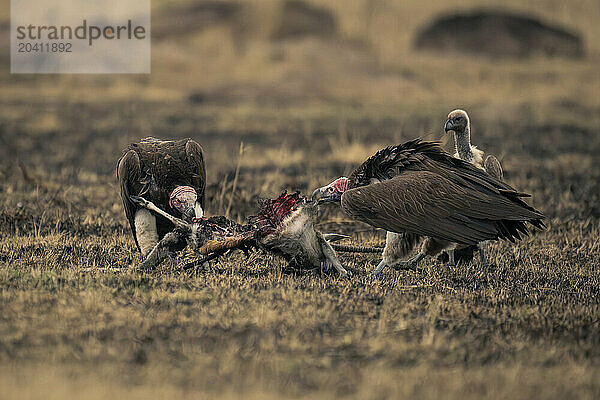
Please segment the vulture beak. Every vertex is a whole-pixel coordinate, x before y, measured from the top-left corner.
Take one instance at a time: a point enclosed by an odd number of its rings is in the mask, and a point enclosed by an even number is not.
[[[322,204],[328,202],[340,202],[342,193],[336,190],[330,185],[316,189],[312,195],[312,200],[317,202],[317,204]]]
[[[445,132],[450,132],[448,131],[454,130],[454,126],[452,121],[449,119],[448,119],[445,125]]]
[[[183,219],[187,221],[192,221],[193,219],[193,218],[197,217],[195,208],[193,206],[187,208],[183,215],[184,218]],[[200,217],[202,216],[201,214]]]
[[[322,202],[322,192],[323,188],[317,188],[312,194],[311,198],[313,201],[317,201],[317,204],[321,204]]]

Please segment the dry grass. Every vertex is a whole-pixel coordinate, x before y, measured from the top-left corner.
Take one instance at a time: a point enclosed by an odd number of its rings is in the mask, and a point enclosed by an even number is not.
[[[585,37],[590,56],[580,61],[551,60],[497,61],[459,57],[453,59],[415,53],[409,46],[412,31],[433,15],[453,7],[472,7],[472,1],[414,3],[314,1],[335,11],[341,30],[336,37],[270,42],[268,24],[251,25],[244,51],[227,25],[217,24],[200,32],[153,43],[153,73],[149,76],[9,76],[5,70],[0,77],[0,383],[2,398],[281,398],[590,398],[600,397],[600,197],[600,95],[598,4],[592,1],[560,2],[541,0],[524,5],[512,0],[506,4],[576,27]],[[345,173],[379,147],[418,136],[440,137],[446,113],[459,105],[471,111],[475,144],[501,158],[509,183],[533,194],[533,204],[547,214],[549,229],[517,244],[499,243],[492,246],[490,268],[475,264],[449,268],[429,259],[418,272],[387,271],[377,279],[365,275],[379,261],[374,256],[342,256],[344,264],[361,272],[349,280],[309,273],[284,274],[281,261],[265,254],[233,255],[214,263],[208,271],[183,273],[179,265],[163,265],[156,271],[142,272],[132,269],[140,260],[126,226],[113,169],[124,145],[145,136],[193,137],[204,146],[208,163],[208,213],[225,213],[231,201],[231,216],[240,220],[251,213],[259,197],[276,195],[283,189],[311,190]],[[355,241],[381,243],[382,233],[347,219],[336,208],[323,208],[319,227],[324,231],[351,233]],[[278,4],[264,1],[255,13],[276,20]],[[155,20],[181,2],[153,2]],[[233,191],[241,141],[245,149]],[[17,164],[23,160],[27,178]]]

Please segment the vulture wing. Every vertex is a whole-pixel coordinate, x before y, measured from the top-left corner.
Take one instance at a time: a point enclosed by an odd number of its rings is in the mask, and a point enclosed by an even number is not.
[[[354,188],[388,180],[411,171],[432,172],[461,187],[466,187],[493,196],[500,195],[509,199],[514,203],[532,212],[539,221],[531,221],[537,227],[544,227],[542,214],[520,199],[520,197],[530,197],[525,193],[517,192],[513,187],[495,178],[484,171],[468,162],[453,157],[442,149],[437,142],[429,142],[416,139],[400,145],[392,146],[382,149],[368,159],[364,163],[354,170],[350,176],[350,187]]]
[[[191,139],[187,141],[185,149],[187,159],[190,164],[190,168],[194,172],[190,178],[191,184],[197,191],[198,198],[203,209],[205,209],[205,197],[206,177],[205,166],[202,147],[195,141]]]
[[[519,199],[513,199],[510,195],[496,190],[481,190],[480,182],[463,180],[461,185],[438,173],[425,170],[418,171],[408,170],[384,182],[353,188],[343,193],[341,201],[342,208],[349,216],[379,228],[398,233],[406,232],[469,245],[483,241],[501,238],[511,240],[520,238],[520,233],[528,233],[525,221],[530,221],[537,226],[536,219],[543,218],[541,214],[532,209],[524,207]]]
[[[143,189],[143,185],[140,181],[141,172],[140,161],[138,155],[134,150],[130,150],[122,156],[117,165],[117,177],[120,187],[120,194],[124,205],[125,213],[135,240],[136,246],[141,250],[137,240],[134,222],[134,218],[137,207],[130,199],[129,195],[139,195]]]
[[[437,142],[431,142],[415,139],[400,145],[390,146],[379,151],[368,159],[350,175],[351,187],[363,186],[378,181],[383,181],[410,170],[416,171],[429,170],[437,173],[453,181],[467,181],[475,183],[483,189],[495,192],[502,190],[515,191],[512,187],[484,173],[478,168],[470,163],[454,157],[444,151]]]
[[[485,160],[484,167],[487,173],[495,178],[499,180],[503,180],[503,171],[501,165],[499,161],[495,156],[491,155],[489,155]]]

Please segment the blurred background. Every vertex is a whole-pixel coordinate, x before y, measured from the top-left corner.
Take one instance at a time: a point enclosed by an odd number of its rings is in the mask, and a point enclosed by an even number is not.
[[[8,58],[1,63],[0,90],[0,130],[3,179],[15,172],[15,158],[44,173],[69,175],[74,181],[101,178],[110,182],[120,151],[127,143],[150,135],[164,138],[195,137],[206,149],[210,182],[220,182],[235,169],[241,141],[245,145],[240,174],[261,173],[260,193],[271,194],[288,185],[305,191],[339,173],[345,173],[379,147],[417,136],[440,139],[445,116],[452,108],[465,107],[473,117],[474,143],[512,162],[540,151],[553,152],[560,143],[587,142],[600,125],[600,68],[596,67],[600,56],[600,2],[584,0],[565,2],[552,0],[518,1],[454,1],[400,2],[386,0],[188,1],[156,0],[152,2],[152,71],[151,75],[9,75]],[[8,57],[9,8],[6,3],[1,16],[3,57]],[[578,162],[590,162],[582,154]],[[307,172],[316,168],[317,176]]]
[[[473,143],[500,157],[508,173],[522,176],[510,182],[529,191],[544,191],[535,181],[544,177],[543,163],[553,162],[563,172],[574,163],[589,174],[600,121],[600,44],[600,2],[584,0],[565,2],[552,0],[518,1],[454,1],[400,2],[385,0],[188,1],[156,0],[152,2],[152,73],[148,75],[9,75],[7,58],[1,64],[0,89],[1,177],[20,177],[17,158],[30,170],[75,187],[97,181],[112,185],[105,198],[115,200],[109,209],[114,228],[123,223],[113,177],[115,164],[126,144],[148,136],[165,138],[194,137],[205,147],[212,198],[208,211],[221,214],[230,202],[221,195],[231,191],[237,165],[241,186],[250,185],[252,194],[232,200],[241,217],[249,209],[241,206],[253,195],[272,195],[284,188],[307,190],[347,172],[380,147],[418,136],[443,140],[443,124],[448,111],[462,106],[473,118]],[[9,4],[2,8],[0,25],[4,58],[8,55]],[[559,200],[542,199],[557,209]],[[530,169],[540,171],[534,176],[525,176]]]
[[[598,127],[600,70],[597,66],[600,55],[600,2],[584,0],[565,2],[556,0],[514,1],[451,1],[405,2],[384,0],[194,1],[156,0],[152,2],[152,73],[148,75],[9,75],[7,58],[2,63],[0,116],[3,160],[17,156],[49,172],[77,165],[89,173],[109,174],[124,145],[143,136],[195,137],[206,147],[212,180],[234,163],[240,140],[248,144],[246,161],[254,168],[309,160],[310,146],[328,147],[328,158],[355,164],[379,146],[414,136],[441,137],[443,120],[449,110],[462,106],[472,114],[475,144],[489,146],[487,136],[494,137],[494,152],[511,151],[499,142],[519,128],[529,136],[537,129],[561,130],[554,121],[586,129]],[[9,4],[1,8],[2,57],[8,57]],[[545,133],[536,139],[536,150],[556,144]]]
[[[540,365],[567,366],[553,371],[558,386],[544,385],[544,373],[515,374],[514,395],[529,377],[539,383],[529,394],[556,394],[561,382],[568,384],[586,375],[567,365],[566,360],[583,368],[598,357],[598,276],[597,267],[600,208],[600,2],[596,0],[439,0],[417,1],[361,0],[152,1],[152,72],[148,75],[11,75],[9,69],[9,0],[0,0],[0,264],[11,265],[0,274],[11,305],[2,312],[5,342],[0,341],[0,360],[116,361],[127,372],[132,364],[154,366],[160,378],[162,364],[172,368],[173,381],[213,387],[233,381],[256,382],[298,394],[333,383],[360,397],[359,378],[372,376],[361,365],[375,359],[399,369],[385,384],[394,389],[403,375],[409,384],[441,364],[465,366],[538,360]],[[449,110],[466,108],[472,118],[472,142],[501,160],[508,183],[533,195],[532,203],[548,216],[549,232],[514,246],[503,243],[492,249],[501,272],[490,272],[493,285],[477,270],[429,270],[429,275],[396,275],[384,284],[348,290],[354,301],[347,309],[335,283],[310,283],[276,276],[270,284],[262,278],[276,270],[261,260],[234,261],[230,288],[204,282],[204,275],[191,282],[174,273],[169,280],[149,284],[133,273],[99,281],[81,279],[73,271],[84,266],[129,266],[140,261],[124,218],[114,168],[124,146],[145,137],[173,138],[192,137],[204,146],[208,178],[208,214],[226,214],[241,221],[252,212],[258,199],[290,188],[307,192],[348,172],[379,148],[413,138],[441,139],[450,152],[453,141],[442,131]],[[320,229],[355,233],[354,238],[375,244],[383,241],[382,233],[347,219],[337,209],[324,209]],[[45,276],[45,265],[72,285],[66,289],[50,277],[38,285],[53,288],[36,295],[17,294],[24,288],[38,287],[30,274]],[[225,368],[206,376],[187,372],[202,357]],[[292,315],[264,311],[254,298],[288,309],[287,298],[298,307]],[[300,327],[294,318],[309,308],[314,300],[322,322],[306,318]],[[145,304],[172,312],[161,323],[146,315]],[[485,369],[467,378],[450,375],[449,382],[488,382]],[[131,287],[157,284],[162,291],[149,300]],[[385,303],[387,319],[369,314],[382,308],[387,294],[405,309]],[[201,347],[198,337],[222,342],[223,352]],[[256,340],[242,361],[235,357],[248,336]],[[107,315],[105,322],[92,322],[91,331],[81,332],[90,314]],[[23,368],[20,380],[0,374],[0,383],[28,382],[28,370]],[[514,294],[506,311],[501,300],[488,300],[492,292],[502,300],[507,292]],[[74,291],[55,304],[52,290]],[[469,311],[483,305],[489,324]],[[272,348],[260,341],[264,335],[282,340]],[[239,302],[223,311],[221,299],[229,296]],[[369,269],[370,258],[357,258],[356,268]],[[272,299],[258,291],[264,284],[277,295]],[[170,351],[179,343],[189,362]],[[279,295],[284,280],[295,296]],[[438,280],[423,288],[422,280],[439,273]],[[127,342],[132,332],[151,341]],[[398,291],[397,287],[413,279],[414,287]],[[112,313],[117,304],[125,304],[123,314]],[[219,309],[227,316],[223,322],[214,317]],[[231,323],[233,328],[221,332],[220,323]],[[435,331],[449,336],[434,342]],[[412,376],[401,372],[417,364]],[[496,389],[509,387],[498,377]],[[141,375],[130,379],[142,383],[147,377]],[[365,338],[381,347],[366,347]],[[49,307],[65,320],[44,311]],[[334,375],[310,375],[325,370]],[[195,318],[184,319],[191,308]],[[256,277],[254,287],[243,286]],[[268,316],[255,322],[253,315]],[[449,321],[467,321],[454,326]]]

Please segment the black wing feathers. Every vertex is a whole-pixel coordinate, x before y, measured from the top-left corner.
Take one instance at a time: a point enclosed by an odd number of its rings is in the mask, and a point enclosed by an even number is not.
[[[164,210],[169,210],[169,195],[178,186],[190,186],[195,189],[202,208],[205,208],[205,197],[206,177],[203,153],[201,146],[193,140],[185,139],[174,141],[166,141],[154,138],[146,138],[138,143],[134,143],[129,146],[117,164],[117,175],[126,215],[137,246],[137,241],[134,223],[135,213],[139,207],[130,201],[129,195],[137,195],[146,198]],[[171,229],[171,225],[158,216],[157,225],[159,237]]]
[[[355,218],[392,232],[407,232],[467,244],[475,244],[481,241],[500,238],[514,240],[528,233],[527,222],[538,228],[543,228],[542,214],[519,198],[525,195],[491,176],[484,171],[443,151],[437,142],[426,142],[416,139],[397,146],[391,146],[381,150],[367,160],[350,175],[351,189],[342,195],[342,206],[346,212]]]
[[[138,195],[144,186],[140,182],[140,175],[141,171],[139,158],[137,154],[134,150],[130,150],[124,154],[118,162],[116,173],[120,188],[120,193],[125,211],[126,217],[129,223],[137,247],[140,249],[136,235],[134,220],[135,212],[137,210],[137,206],[130,200],[130,195]]]

